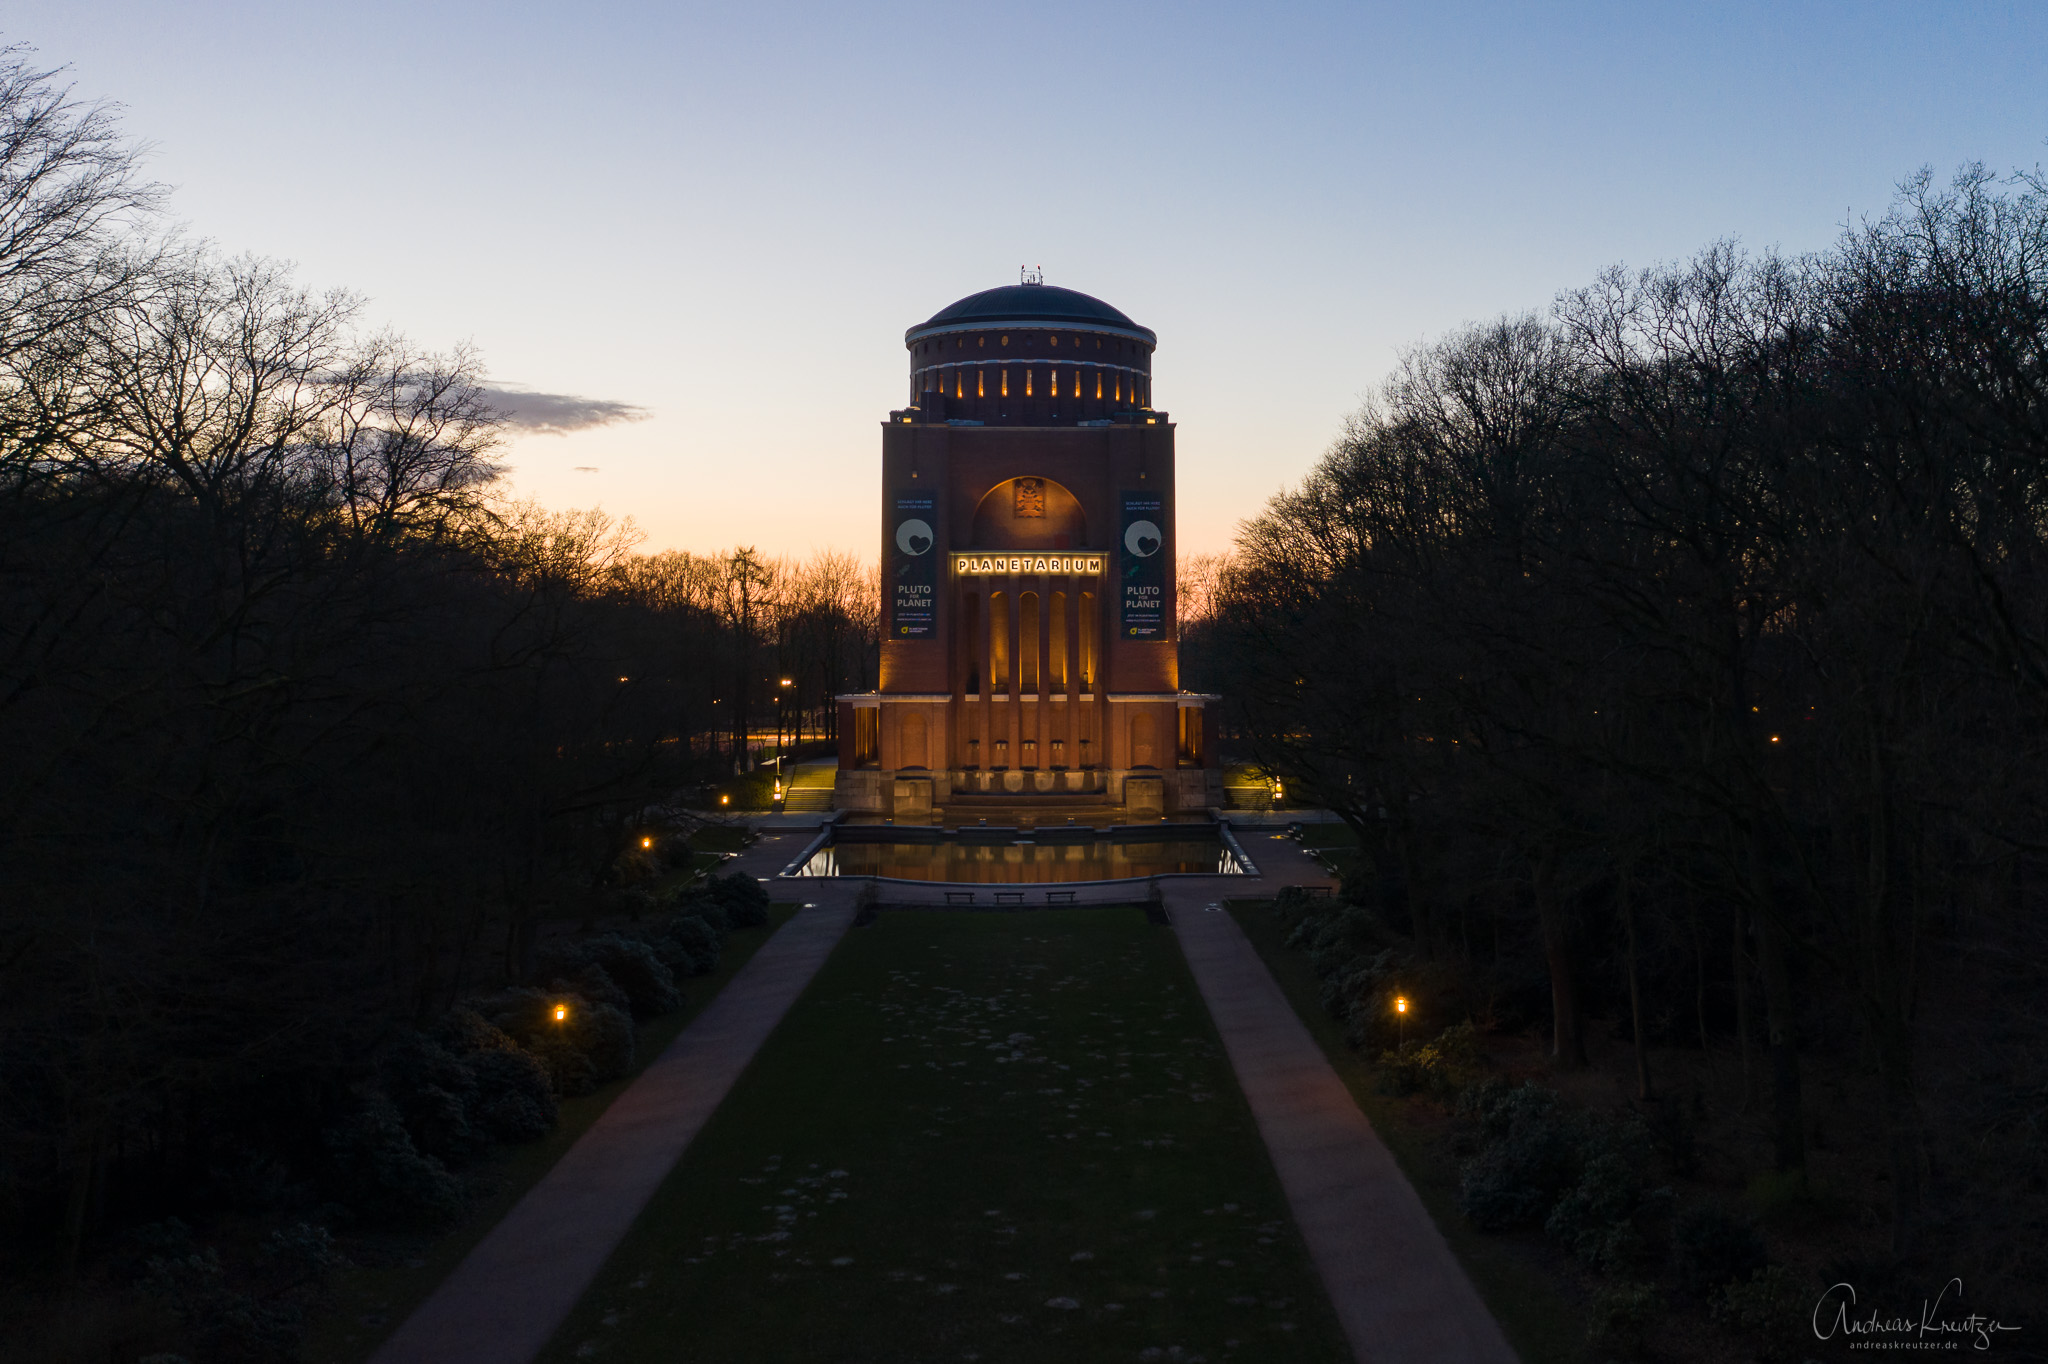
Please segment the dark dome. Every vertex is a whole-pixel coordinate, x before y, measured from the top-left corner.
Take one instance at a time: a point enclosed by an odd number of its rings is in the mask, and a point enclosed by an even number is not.
[[[1156,334],[1103,301],[1077,291],[1044,284],[1013,284],[982,291],[957,301],[906,332],[906,345],[932,333],[996,327],[1001,325],[1073,327],[1118,334],[1145,341],[1148,346],[1156,345]]]

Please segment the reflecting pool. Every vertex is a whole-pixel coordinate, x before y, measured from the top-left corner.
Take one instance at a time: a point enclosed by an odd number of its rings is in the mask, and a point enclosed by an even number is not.
[[[1243,866],[1214,830],[1193,830],[1168,837],[1017,837],[1003,840],[969,837],[896,841],[839,836],[818,849],[795,873],[801,876],[874,876],[907,880],[982,883],[1025,883],[1112,880],[1173,873],[1244,874]]]

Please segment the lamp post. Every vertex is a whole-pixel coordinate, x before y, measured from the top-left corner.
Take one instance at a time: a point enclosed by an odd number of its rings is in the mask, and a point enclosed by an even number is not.
[[[567,1006],[562,1004],[556,1004],[553,1009],[553,1017],[555,1022],[561,1023],[566,1021],[568,1014]]]
[[[1405,1052],[1405,1017],[1408,1010],[1408,1002],[1405,996],[1397,996],[1395,1002],[1397,1017],[1397,1052]]]
[[[781,678],[776,696],[777,716],[777,751],[775,759],[777,783],[779,788],[781,774],[782,750],[784,727],[784,718],[787,708],[784,703],[784,690],[793,687],[793,678]],[[794,736],[797,743],[801,741],[800,732]]]

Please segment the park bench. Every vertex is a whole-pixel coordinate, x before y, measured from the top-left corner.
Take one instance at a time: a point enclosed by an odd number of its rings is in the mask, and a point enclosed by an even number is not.
[[[995,904],[1000,905],[1022,905],[1024,898],[1024,892],[1019,891],[1011,892],[997,891],[995,895]]]
[[[950,905],[973,905],[975,901],[975,893],[971,891],[948,891],[944,893],[945,904]]]
[[[1048,905],[1058,904],[1073,905],[1077,903],[1077,892],[1073,890],[1061,890],[1059,891],[1046,891],[1046,898]]]

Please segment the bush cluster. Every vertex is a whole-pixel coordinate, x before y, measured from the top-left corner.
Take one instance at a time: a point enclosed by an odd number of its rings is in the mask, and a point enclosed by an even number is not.
[[[566,944],[544,955],[536,980],[468,997],[426,1030],[406,1033],[390,1045],[343,1115],[324,1134],[330,1186],[343,1206],[373,1219],[445,1221],[460,1211],[465,1193],[457,1172],[496,1145],[536,1140],[554,1128],[560,1099],[582,1095],[629,1073],[635,1058],[635,1025],[681,1007],[680,978],[717,971],[727,931],[766,922],[768,896],[751,877],[731,873],[677,895],[670,913],[630,932],[608,931]]]
[[[1397,1095],[1427,1093],[1440,1099],[1453,1099],[1478,1080],[1484,1065],[1476,1029],[1469,1020],[1451,1026],[1429,1040],[1403,1050],[1387,1051],[1380,1057],[1380,1083],[1383,1091]]]
[[[1649,1255],[1643,1228],[1644,1218],[1670,1200],[1669,1190],[1649,1188],[1653,1144],[1647,1127],[1633,1115],[1612,1119],[1570,1109],[1555,1092],[1530,1082],[1513,1088],[1496,1079],[1472,1088],[1460,1097],[1459,1111],[1474,1120],[1483,1144],[1461,1174],[1461,1207],[1472,1223],[1489,1231],[1536,1225],[1586,1265],[1610,1275],[1640,1267]]]
[[[1589,1267],[1615,1279],[1593,1329],[1596,1343],[1612,1349],[1638,1331],[1656,1291],[1636,1281],[1654,1262],[1650,1234],[1673,1199],[1669,1188],[1651,1188],[1652,1158],[1663,1145],[1637,1115],[1604,1116],[1573,1109],[1554,1091],[1530,1082],[1517,1087],[1494,1079],[1468,1088],[1458,1097],[1458,1113],[1473,1123],[1480,1149],[1461,1171],[1461,1207],[1470,1222],[1489,1232],[1541,1225],[1547,1235]],[[1709,1204],[1684,1209],[1669,1224],[1670,1265],[1680,1293],[1732,1321],[1747,1325],[1779,1310],[1784,1276],[1768,1275],[1764,1242],[1755,1227]]]

